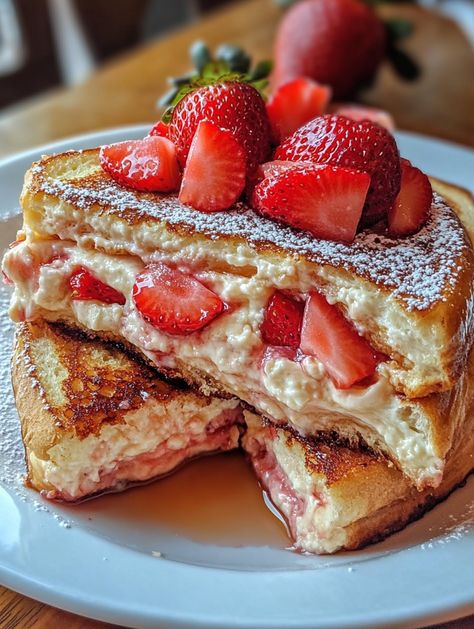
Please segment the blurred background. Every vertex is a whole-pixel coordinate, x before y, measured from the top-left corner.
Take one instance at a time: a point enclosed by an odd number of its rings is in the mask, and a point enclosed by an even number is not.
[[[214,50],[223,41],[242,44],[256,60],[271,57],[276,32],[289,0],[0,0],[0,156],[75,133],[117,125],[152,121],[159,116],[155,101],[167,89],[166,78],[189,70],[188,48],[195,39],[205,39]],[[352,96],[366,104],[391,110],[399,127],[474,145],[474,0],[384,0],[364,0],[375,5],[381,17],[406,17],[415,27],[402,46],[422,69],[417,81],[405,82],[396,76],[386,61],[382,64],[372,88]]]
[[[82,81],[99,65],[111,57],[198,18],[213,8],[225,4],[225,0],[109,0],[0,0],[0,109],[24,98],[60,84],[73,84]]]

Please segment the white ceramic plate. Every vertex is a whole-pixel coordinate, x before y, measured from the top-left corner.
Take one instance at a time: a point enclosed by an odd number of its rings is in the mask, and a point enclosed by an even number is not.
[[[87,616],[134,627],[185,628],[323,628],[414,627],[474,613],[474,478],[422,519],[382,543],[354,553],[346,553],[331,557],[306,557],[280,549],[262,546],[236,548],[198,543],[135,521],[133,527],[97,515],[92,525],[84,508],[78,513],[43,501],[20,484],[23,471],[22,452],[10,388],[8,364],[12,327],[5,315],[8,294],[3,288],[0,351],[1,368],[0,413],[0,583],[41,601]],[[19,155],[0,163],[1,217],[0,246],[3,250],[13,238],[19,222],[17,201],[25,168],[42,153],[88,147],[122,139],[143,136],[148,127],[128,127],[77,137]],[[397,134],[401,153],[429,173],[474,190],[474,153],[466,148],[406,133]],[[158,547],[163,555],[159,558],[151,552]]]

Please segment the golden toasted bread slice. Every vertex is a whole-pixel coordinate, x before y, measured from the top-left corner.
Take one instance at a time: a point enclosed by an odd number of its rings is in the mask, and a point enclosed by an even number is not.
[[[224,392],[237,396],[274,422],[288,423],[304,434],[334,431],[354,444],[361,438],[374,449],[385,453],[421,488],[440,483],[447,454],[457,425],[462,421],[463,371],[472,337],[473,249],[466,231],[453,208],[436,195],[428,222],[415,236],[395,241],[376,233],[361,233],[352,245],[323,241],[267,220],[244,208],[208,215],[179,204],[176,197],[137,193],[120,187],[101,171],[96,149],[44,158],[29,171],[22,196],[26,240],[9,250],[3,268],[15,285],[11,314],[17,320],[44,318],[62,321],[101,337],[126,343],[169,374],[181,376],[207,393]],[[308,355],[301,361],[262,342],[261,326],[267,304],[277,289],[304,298],[315,288],[341,309],[361,334],[388,357],[379,364],[374,381],[342,390],[336,386],[320,362]],[[201,331],[183,336],[166,334],[147,322],[136,307],[132,294],[137,273],[158,260],[186,271],[216,292],[230,307]],[[123,295],[124,304],[78,299],[72,292],[68,279],[81,266]],[[473,205],[466,196],[462,199],[463,213],[473,215]]]
[[[20,324],[17,329],[12,365],[12,378],[25,449],[29,484],[48,498],[73,501],[106,491],[123,489],[129,483],[145,481],[168,473],[190,457],[237,448],[242,412],[238,400],[205,397],[181,385],[160,379],[155,371],[117,347],[88,339],[79,333],[42,321]]]

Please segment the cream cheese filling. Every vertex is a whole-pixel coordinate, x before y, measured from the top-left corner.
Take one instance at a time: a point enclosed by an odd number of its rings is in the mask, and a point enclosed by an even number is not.
[[[43,310],[72,315],[86,328],[122,336],[157,362],[166,361],[169,367],[177,356],[181,362],[206,373],[222,383],[230,391],[276,421],[288,421],[303,432],[335,429],[334,413],[351,418],[358,427],[376,432],[385,448],[417,483],[423,484],[423,479],[439,479],[442,469],[442,461],[435,453],[433,443],[417,421],[407,421],[407,405],[390,385],[383,365],[379,366],[377,383],[365,388],[356,387],[342,391],[334,386],[320,363],[313,358],[306,358],[300,363],[277,357],[262,361],[263,346],[259,331],[265,306],[278,279],[282,288],[289,281],[287,276],[277,278],[270,286],[266,274],[254,273],[247,276],[213,270],[195,270],[194,275],[215,291],[225,302],[238,305],[196,334],[178,337],[164,334],[146,322],[134,306],[131,294],[136,275],[144,267],[144,262],[136,256],[110,256],[95,250],[82,249],[73,243],[57,241],[24,242],[7,253],[3,267],[16,284],[10,312],[15,319],[23,308],[27,319],[40,315]],[[78,264],[91,269],[97,277],[122,293],[126,299],[125,306],[107,305],[89,301],[71,301],[67,279]],[[57,258],[42,266],[26,280],[15,276],[15,258],[25,256],[29,252],[41,260]],[[310,278],[300,278],[303,292],[310,288]],[[297,266],[288,270],[294,284]]]
[[[227,420],[225,411],[231,412],[238,407],[238,400],[211,400],[209,404],[202,406],[178,399],[164,404],[157,404],[151,400],[138,410],[126,414],[124,423],[103,426],[99,435],[90,435],[81,440],[71,433],[65,436],[48,450],[46,459],[39,458],[34,452],[29,452],[29,461],[35,478],[40,478],[44,484],[53,488],[69,499],[75,499],[102,489],[102,480],[109,476],[111,486],[118,482],[147,480],[158,472],[163,473],[170,471],[165,467],[169,463],[172,467],[188,456],[209,450],[208,445],[214,443],[213,433],[207,434],[207,428],[219,429],[219,425],[214,426],[213,422],[222,420],[223,426]],[[117,466],[133,461],[133,479],[128,476],[129,469],[125,467],[125,476],[115,475]],[[233,442],[237,446],[239,432],[237,427],[229,425],[228,431],[234,430],[235,434],[229,432]],[[158,450],[162,457],[152,461],[149,456]],[[191,446],[194,452],[186,452]]]

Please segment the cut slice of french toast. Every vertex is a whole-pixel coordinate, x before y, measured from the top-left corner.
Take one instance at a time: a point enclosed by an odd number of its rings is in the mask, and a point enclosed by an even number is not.
[[[107,339],[117,340],[135,348],[168,375],[181,376],[207,393],[223,392],[237,396],[274,422],[290,423],[303,434],[334,431],[353,444],[362,438],[374,450],[386,453],[419,487],[439,484],[457,426],[463,421],[465,387],[464,368],[473,333],[473,251],[470,238],[457,212],[473,213],[472,201],[466,196],[453,203],[436,194],[427,223],[416,235],[396,240],[374,232],[361,232],[351,245],[315,239],[305,233],[271,222],[243,206],[222,213],[206,214],[180,204],[174,195],[138,193],[119,186],[100,169],[97,149],[48,157],[35,164],[27,175],[22,196],[25,240],[11,249],[5,257],[4,272],[16,286],[10,312],[15,320],[44,318],[61,321]],[[271,299],[279,293],[306,307],[313,293],[319,295],[366,349],[368,345],[377,365],[372,377],[341,386],[317,357],[267,341],[261,331]],[[179,274],[203,293],[217,296],[223,307],[204,327],[178,334],[160,328],[159,316],[144,310],[137,298],[137,277],[162,267]],[[84,272],[120,296],[113,302],[78,293],[71,279]],[[359,352],[336,338],[335,357],[351,358]],[[146,305],[160,300],[159,286]]]
[[[12,367],[13,380],[27,458],[29,483],[47,498],[71,501],[93,496],[103,491],[124,489],[128,483],[146,480],[169,472],[188,457],[237,447],[239,437],[261,484],[286,520],[297,550],[314,553],[332,553],[342,549],[354,549],[385,537],[421,515],[461,483],[473,467],[473,397],[474,367],[470,365],[466,420],[460,427],[448,459],[442,483],[437,489],[416,490],[389,460],[364,448],[351,447],[332,441],[303,437],[288,426],[278,426],[249,411],[242,411],[236,401],[204,398],[176,382],[166,382],[152,369],[117,345],[89,339],[74,331],[43,321],[18,325]]]
[[[182,383],[164,381],[154,370],[116,346],[89,339],[79,333],[42,321],[20,324],[17,329],[12,364],[12,379],[25,449],[29,484],[48,498],[69,501],[73,501],[106,491],[119,490],[134,482],[142,482],[168,473],[191,457],[237,448],[243,412],[237,399],[209,398],[192,391]]]
[[[329,443],[317,438],[303,437],[288,426],[277,426],[245,410],[246,430],[242,438],[242,445],[247,453],[261,486],[285,520],[297,551],[314,553],[333,553],[341,549],[354,550],[383,539],[419,518],[461,484],[474,469],[473,451],[474,447],[474,406],[473,401],[474,367],[472,359],[466,420],[460,428],[449,455],[441,484],[436,488],[427,488],[420,492],[386,459],[362,448],[351,448],[341,444]]]

